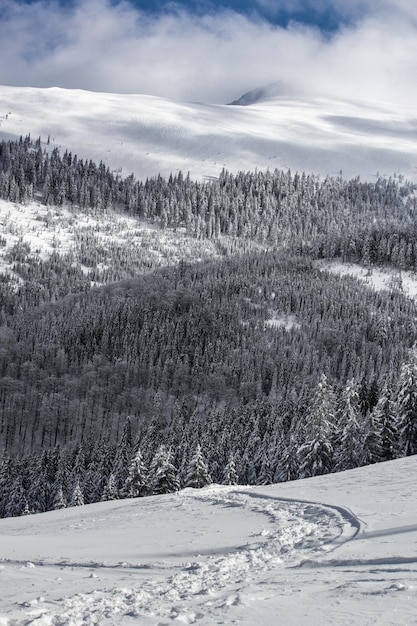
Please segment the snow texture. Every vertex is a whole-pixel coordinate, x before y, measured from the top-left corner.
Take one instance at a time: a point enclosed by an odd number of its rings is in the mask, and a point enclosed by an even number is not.
[[[352,276],[363,282],[376,291],[387,290],[398,290],[414,300],[417,300],[417,275],[415,272],[406,270],[399,270],[388,267],[365,267],[364,265],[353,263],[346,263],[339,260],[326,260],[315,261],[316,266],[323,271],[328,271],[341,276]]]
[[[180,624],[307,625],[417,625],[417,534],[415,488],[417,473],[417,457],[411,457],[351,471],[266,487],[209,486],[199,490],[187,489],[175,494],[108,502],[24,517],[0,520],[0,625],[27,625],[58,626],[150,624],[157,625]]]
[[[328,175],[358,176],[372,180],[375,176],[399,173],[413,180],[417,180],[417,117],[415,108],[385,102],[345,101],[323,98],[314,98],[285,93],[267,87],[248,101],[253,102],[248,106],[215,105],[176,102],[152,96],[107,94],[56,88],[42,89],[0,86],[0,139],[13,139],[30,134],[33,140],[40,136],[45,141],[50,137],[50,146],[69,150],[80,158],[102,161],[112,169],[126,175],[133,173],[139,179],[160,174],[164,176],[180,170],[198,179],[217,177],[224,166],[231,171],[274,168]]]

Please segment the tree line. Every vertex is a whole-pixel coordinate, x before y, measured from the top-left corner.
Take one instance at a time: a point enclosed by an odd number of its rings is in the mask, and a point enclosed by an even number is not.
[[[163,229],[184,228],[189,236],[217,241],[221,236],[291,247],[291,251],[332,258],[336,256],[370,263],[387,262],[401,269],[417,269],[416,232],[415,216],[417,208],[416,184],[406,181],[400,176],[362,182],[359,178],[345,180],[341,177],[327,177],[322,180],[317,176],[278,170],[262,172],[242,172],[235,174],[222,170],[218,179],[204,182],[195,181],[179,172],[166,180],[160,176],[138,182],[133,175],[123,178],[104,165],[81,159],[67,151],[61,156],[57,147],[50,151],[43,148],[40,138],[35,142],[27,137],[15,142],[3,140],[0,144],[0,197],[13,202],[25,203],[37,196],[47,205],[60,206],[64,205],[91,210],[98,213],[121,207],[140,219],[155,222]]]
[[[15,205],[36,198],[46,204],[99,215],[122,207],[140,221],[155,222],[162,231],[183,231],[185,246],[213,240],[218,258],[201,260],[200,247],[191,256],[161,269],[147,261],[143,249],[103,242],[89,232],[79,234],[77,255],[56,250],[46,259],[35,258],[23,237],[8,252],[15,276],[0,275],[0,515],[14,515],[112,498],[154,494],[212,482],[263,484],[336,471],[417,453],[417,369],[413,349],[417,339],[416,305],[395,286],[378,293],[352,277],[338,277],[317,268],[312,259],[339,257],[361,261],[370,266],[382,262],[402,268],[414,268],[415,186],[399,178],[380,179],[372,183],[281,172],[221,173],[217,181],[196,182],[181,173],[166,180],[159,177],[142,182],[117,176],[107,168],[55,150],[49,151],[29,138],[0,144],[0,196]],[[82,265],[90,267],[102,284],[96,287]],[[109,269],[106,276],[97,269],[104,258]]]
[[[154,400],[158,413],[153,414],[151,425],[142,425],[139,433],[134,434],[130,417],[126,421],[119,442],[113,445],[106,439],[95,441],[90,438],[74,446],[63,448],[58,446],[21,458],[6,458],[0,466],[0,517],[9,517],[115,499],[172,493],[182,487],[200,488],[213,482],[231,485],[242,484],[267,484],[337,472],[417,453],[417,429],[415,415],[417,396],[417,351],[412,351],[410,361],[403,366],[395,390],[387,383],[363,416],[365,398],[358,382],[352,379],[337,393],[325,374],[321,375],[318,382],[292,411],[287,404],[271,398],[257,401],[250,407],[239,408],[230,406],[222,410],[214,406],[204,417],[195,410],[190,417],[184,402],[177,404],[171,422],[161,429],[160,397],[158,392]]]

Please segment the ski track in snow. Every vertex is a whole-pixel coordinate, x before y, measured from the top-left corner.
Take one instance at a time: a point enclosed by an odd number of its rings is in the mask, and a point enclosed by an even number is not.
[[[160,578],[161,564],[147,565],[126,563],[110,566],[145,570],[154,567],[160,573],[157,578],[144,578],[136,587],[96,590],[60,600],[58,605],[40,600],[23,607],[26,613],[23,619],[5,622],[11,626],[34,624],[44,626],[79,626],[87,624],[121,624],[126,619],[161,625],[175,622],[189,624],[197,623],[208,615],[213,623],[220,623],[225,609],[240,603],[240,591],[245,593],[248,585],[255,584],[259,577],[275,568],[291,567],[319,563],[319,557],[338,547],[356,536],[360,527],[360,521],[347,509],[317,503],[272,497],[252,492],[250,488],[225,489],[209,488],[198,493],[187,489],[179,494],[185,507],[190,498],[197,498],[214,507],[240,507],[258,515],[261,523],[259,533],[252,536],[247,544],[220,555],[212,554],[204,561],[194,561],[178,565],[179,571],[172,573],[173,565],[169,566],[170,575]],[[42,565],[77,568],[81,566],[99,570],[104,564],[84,564],[69,562],[52,564],[43,562]],[[305,560],[308,556],[313,557],[310,561]]]

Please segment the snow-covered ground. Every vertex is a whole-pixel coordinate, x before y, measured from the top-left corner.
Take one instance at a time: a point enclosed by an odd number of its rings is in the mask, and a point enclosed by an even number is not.
[[[27,245],[29,259],[47,260],[54,252],[63,255],[71,253],[74,265],[79,265],[87,276],[93,270],[104,270],[113,263],[111,249],[117,247],[127,250],[132,249],[132,257],[138,249],[146,256],[147,266],[156,267],[177,263],[181,259],[189,262],[218,256],[218,252],[213,242],[186,237],[185,230],[180,228],[175,232],[171,229],[161,230],[159,225],[140,220],[124,212],[110,211],[96,215],[67,207],[48,207],[35,200],[27,205],[20,205],[0,199],[0,234],[2,241],[0,248],[0,274],[6,274],[20,280],[13,270],[14,263],[11,253],[16,245]],[[89,237],[91,249],[95,246],[108,251],[107,259],[94,268],[81,266],[80,258],[79,241],[84,235]]]
[[[395,289],[400,290],[407,296],[413,299],[417,299],[417,273],[406,270],[399,270],[388,267],[379,267],[375,266],[369,267],[360,264],[328,259],[317,261],[316,265],[319,269],[331,272],[338,275],[345,276],[352,276],[365,283],[371,288],[377,291]]]
[[[416,502],[417,456],[337,474],[265,487],[209,487],[199,491],[187,489],[176,494],[103,503],[19,518],[0,520],[0,624],[58,626],[152,624],[233,624],[268,626],[400,625],[417,625],[417,506]]]
[[[44,89],[0,86],[0,139],[13,139],[30,134],[33,140],[40,136],[46,141],[50,137],[51,145],[67,149],[81,157],[103,162],[114,170],[126,175],[133,173],[140,179],[159,174],[166,175],[181,170],[197,178],[218,176],[224,166],[231,171],[281,168],[327,175],[360,176],[367,179],[380,175],[399,173],[417,181],[417,116],[415,108],[383,102],[346,101],[289,95],[271,97],[247,106],[214,105],[176,102],[152,96],[107,94],[55,88]]]

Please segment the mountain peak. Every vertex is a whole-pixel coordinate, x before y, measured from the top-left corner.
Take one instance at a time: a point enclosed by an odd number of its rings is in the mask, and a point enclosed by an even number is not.
[[[245,93],[237,99],[228,104],[230,105],[241,106],[247,106],[265,101],[277,97],[287,97],[296,95],[300,95],[300,92],[294,88],[292,84],[286,81],[277,81],[275,82],[252,90]]]

